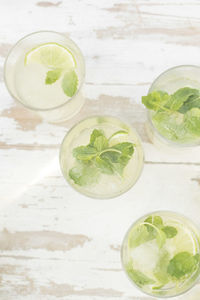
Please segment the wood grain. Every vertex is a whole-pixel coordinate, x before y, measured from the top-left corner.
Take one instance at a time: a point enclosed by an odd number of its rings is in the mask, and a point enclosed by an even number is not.
[[[145,295],[131,285],[122,270],[120,259],[120,246],[124,235],[130,224],[142,215],[151,211],[165,209],[180,212],[192,219],[200,226],[200,147],[195,147],[183,151],[166,147],[158,147],[151,143],[146,132],[146,112],[141,103],[141,96],[147,93],[151,83],[161,72],[170,67],[181,64],[199,64],[200,4],[198,0],[189,1],[155,0],[106,0],[40,1],[36,0],[24,1],[2,0],[0,6],[0,25],[2,29],[0,35],[0,220],[0,300],[53,300],[57,299],[76,300],[117,300],[153,300],[153,298]],[[28,33],[43,29],[58,31],[73,39],[83,51],[86,60],[85,105],[77,116],[66,122],[59,124],[44,123],[40,118],[15,102],[8,93],[3,81],[3,64],[8,51],[16,41]],[[86,198],[71,189],[62,176],[58,159],[60,143],[70,127],[85,117],[98,114],[115,115],[135,127],[142,139],[145,155],[145,166],[141,177],[131,191],[115,199],[103,201]],[[190,292],[174,299],[181,300],[199,300],[200,287],[198,283]]]

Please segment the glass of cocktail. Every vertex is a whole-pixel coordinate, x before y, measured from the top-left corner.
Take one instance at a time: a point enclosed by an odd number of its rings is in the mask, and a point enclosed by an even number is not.
[[[13,97],[24,106],[29,109],[38,113],[45,120],[53,122],[63,121],[69,119],[79,111],[84,103],[84,99],[82,95],[82,89],[85,73],[85,67],[83,55],[78,47],[72,40],[61,34],[49,31],[42,31],[29,34],[16,43],[9,53],[5,62],[4,69],[4,77],[8,90]]]
[[[87,196],[95,198],[111,198],[119,195],[125,192],[132,187],[140,176],[143,166],[143,152],[140,139],[135,130],[117,118],[105,116],[95,116],[83,120],[74,126],[66,135],[62,143],[60,151],[60,163],[62,172],[66,180],[74,189]]]
[[[152,296],[165,297],[169,297],[176,296],[185,292],[191,288],[198,280],[200,272],[200,240],[199,231],[193,223],[185,217],[176,213],[167,211],[158,211],[144,216],[134,223],[127,232],[122,245],[121,253],[122,265],[131,282],[145,293]]]
[[[148,130],[151,140],[159,140],[169,145],[184,146],[191,146],[200,145],[200,71],[200,67],[196,66],[184,65],[186,66],[179,66],[169,69],[163,73],[152,83],[148,95],[142,97],[142,101],[148,110]]]

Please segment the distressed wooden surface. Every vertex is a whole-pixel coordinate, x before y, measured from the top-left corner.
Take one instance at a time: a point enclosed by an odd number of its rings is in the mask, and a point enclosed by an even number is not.
[[[120,245],[127,229],[135,219],[150,211],[164,209],[177,211],[191,218],[200,226],[200,147],[186,151],[176,151],[156,148],[149,140],[145,131],[146,112],[140,102],[141,95],[146,93],[152,80],[166,68],[181,64],[200,64],[199,48],[200,44],[200,1],[194,0],[183,1],[175,0],[100,0],[43,1],[37,0],[1,0],[0,5],[0,185],[0,300],[53,300],[57,299],[84,300],[122,299],[127,300],[150,300],[155,298],[146,296],[132,286],[122,271],[120,260]],[[37,30],[54,30],[70,36],[81,48],[85,56],[87,69],[85,89],[86,104],[77,116],[65,123],[56,125],[42,123],[40,119],[15,103],[6,90],[3,80],[3,63],[8,51],[13,44],[24,35]],[[145,154],[145,166],[142,176],[131,191],[115,199],[102,201],[87,198],[72,190],[66,183],[61,174],[58,161],[59,146],[68,129],[79,120],[87,116],[100,113],[118,116],[132,124],[142,137]],[[200,283],[187,294],[175,299],[181,300],[200,300]]]

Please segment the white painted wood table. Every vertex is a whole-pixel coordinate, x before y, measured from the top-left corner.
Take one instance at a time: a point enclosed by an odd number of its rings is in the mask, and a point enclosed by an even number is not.
[[[40,0],[0,0],[0,199],[0,300],[53,300],[58,299],[81,300],[101,300],[105,299],[144,300],[155,299],[144,295],[134,288],[123,273],[120,261],[120,245],[127,229],[134,220],[147,212],[160,209],[165,209],[177,211],[191,218],[200,226],[200,149],[197,147],[186,152],[162,151],[156,148],[149,140],[145,132],[145,111],[140,102],[141,96],[146,93],[152,80],[160,73],[171,66],[182,64],[200,64],[200,1],[158,0],[81,0]],[[26,34],[39,30],[54,30],[69,36],[79,45],[85,56],[87,70],[85,87],[86,103],[80,113],[68,122],[56,125],[43,123],[31,113],[16,104],[7,91],[3,81],[3,64],[8,51],[15,42]],[[92,114],[108,114],[120,117],[133,125],[142,137],[145,154],[145,165],[143,173],[136,185],[126,194],[111,200],[95,200],[87,198],[72,190],[61,175],[58,158],[60,144],[68,129],[79,120]],[[175,299],[200,300],[200,283],[188,293]]]

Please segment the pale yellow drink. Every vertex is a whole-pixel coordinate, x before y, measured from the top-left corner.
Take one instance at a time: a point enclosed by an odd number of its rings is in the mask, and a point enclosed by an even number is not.
[[[55,122],[59,121],[63,121],[70,118],[80,110],[84,102],[84,99],[81,92],[85,71],[84,60],[80,50],[73,41],[60,34],[52,32],[38,32],[27,36],[21,40],[14,46],[9,54],[5,64],[5,80],[9,91],[18,101],[28,108],[37,112],[40,116],[46,120]],[[76,77],[76,90],[67,94],[63,89],[63,82],[65,74],[73,70]],[[46,83],[46,80],[48,72],[58,72],[56,73],[50,73],[51,79],[51,83]],[[51,77],[56,75],[57,79]]]
[[[85,119],[72,128],[66,136],[63,141],[60,152],[60,162],[62,171],[64,176],[69,183],[72,186],[81,193],[94,198],[111,198],[120,195],[129,189],[134,185],[141,173],[143,165],[143,152],[140,139],[134,129],[124,123],[116,118],[110,117],[98,116]],[[91,136],[94,131],[104,132],[103,133],[108,142],[106,149],[97,151],[99,153],[94,152],[94,157],[90,162],[89,167],[92,173],[87,174],[88,180],[84,181],[84,178],[74,178],[72,171],[79,170],[79,163],[73,153],[75,149],[81,146],[84,147],[90,143]],[[123,146],[130,145],[133,150],[127,161],[121,171],[116,169],[122,166],[117,163],[118,155],[120,156],[120,151],[114,148],[120,144]],[[111,167],[111,172],[105,168],[108,166],[106,165],[102,173],[101,165],[96,164],[96,158],[107,159],[105,160]],[[87,163],[85,160],[83,164]],[[87,166],[85,170],[87,173]],[[105,155],[109,155],[106,158]],[[114,157],[114,163],[112,160]]]
[[[134,223],[128,231],[123,242],[122,249],[122,262],[124,269],[131,281],[144,292],[153,296],[166,297],[176,296],[185,292],[195,284],[200,273],[200,251],[199,232],[195,225],[188,219],[176,213],[162,211],[149,214],[143,217]]]

